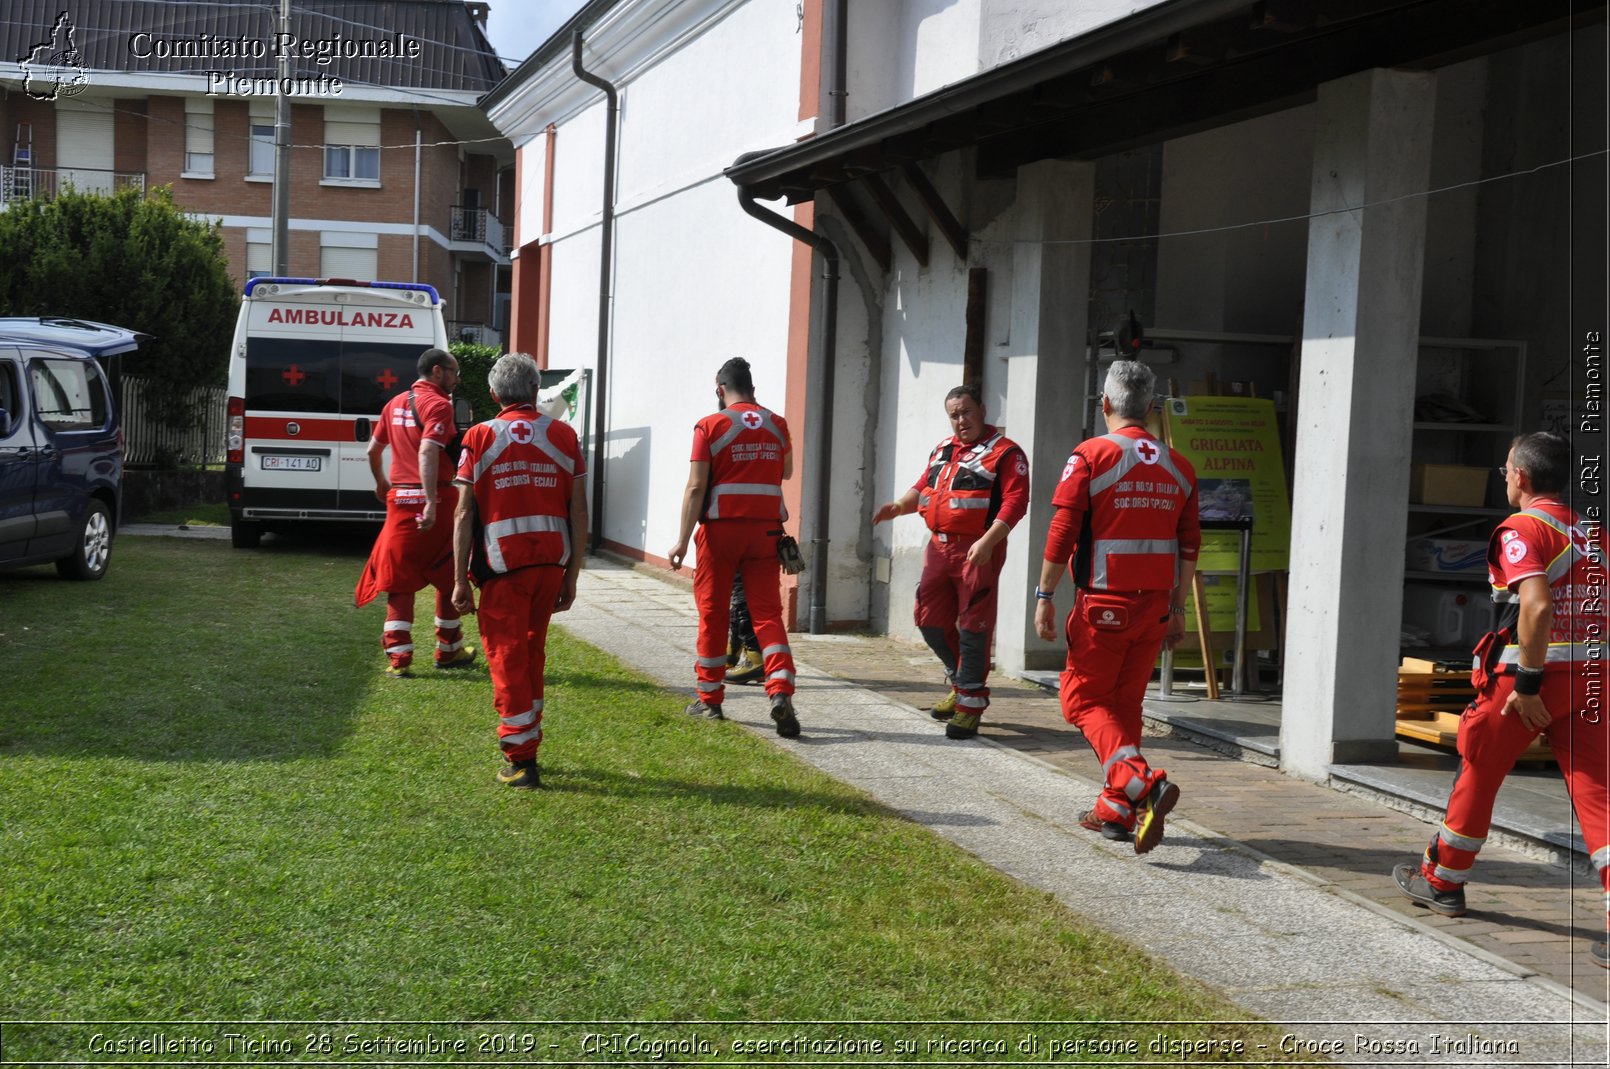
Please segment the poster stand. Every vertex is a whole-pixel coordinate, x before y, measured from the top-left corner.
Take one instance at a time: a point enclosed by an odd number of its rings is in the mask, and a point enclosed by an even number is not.
[[[1161,438],[1188,458],[1198,470],[1201,490],[1215,486],[1216,512],[1200,521],[1203,532],[1239,532],[1234,550],[1225,544],[1213,554],[1204,553],[1192,581],[1196,641],[1201,651],[1205,687],[1209,700],[1264,702],[1273,696],[1248,687],[1251,610],[1249,604],[1255,576],[1270,575],[1278,604],[1284,601],[1285,546],[1288,540],[1289,503],[1280,462],[1280,445],[1271,402],[1258,399],[1254,397],[1206,395],[1189,398],[1173,396],[1161,407]],[[1224,638],[1227,604],[1209,611],[1204,575],[1235,575],[1232,669],[1227,693],[1221,694],[1218,661],[1212,637],[1215,631],[1210,615],[1219,617],[1218,633]],[[1165,651],[1156,700],[1189,702],[1193,697],[1174,693],[1173,651]],[[1189,440],[1175,440],[1189,426]],[[1273,609],[1283,619],[1283,603]],[[1261,636],[1269,625],[1256,627]]]

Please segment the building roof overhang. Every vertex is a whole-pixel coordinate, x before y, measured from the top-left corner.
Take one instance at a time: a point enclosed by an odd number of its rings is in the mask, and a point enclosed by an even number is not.
[[[1537,4],[1503,0],[1240,0],[1166,0],[1145,10],[892,108],[787,147],[746,153],[724,172],[751,197],[797,203],[847,183],[967,147],[976,147],[975,169],[982,175],[1005,176],[1024,164],[1047,158],[1089,159],[1313,101],[1323,83],[1371,68],[1431,69],[1605,18],[1603,0]]]

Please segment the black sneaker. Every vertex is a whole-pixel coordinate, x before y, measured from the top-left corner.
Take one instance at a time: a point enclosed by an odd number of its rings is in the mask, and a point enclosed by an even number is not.
[[[791,696],[780,694],[771,698],[771,716],[775,723],[777,736],[785,738],[794,738],[799,736],[801,729],[793,708]]]
[[[1130,831],[1121,823],[1103,820],[1096,816],[1093,809],[1080,813],[1078,820],[1079,825],[1088,830],[1099,832],[1103,838],[1116,842],[1128,842],[1131,837]]]
[[[540,789],[540,771],[535,758],[516,761],[510,761],[506,757],[497,775],[498,782],[519,789]]]
[[[1146,854],[1161,842],[1164,834],[1164,819],[1177,803],[1182,792],[1164,776],[1159,778],[1141,802],[1135,833],[1134,846],[1135,854]]]
[[[696,698],[685,707],[684,714],[699,718],[715,720],[724,720],[724,715],[720,704],[711,704]]]
[[[1395,866],[1393,873],[1394,882],[1402,894],[1412,901],[1446,917],[1456,917],[1464,915],[1467,911],[1463,887],[1449,891],[1440,891],[1431,886],[1424,876],[1419,863],[1405,863]]]
[[[1610,969],[1610,946],[1605,942],[1596,942],[1589,948],[1589,959],[1600,968]]]

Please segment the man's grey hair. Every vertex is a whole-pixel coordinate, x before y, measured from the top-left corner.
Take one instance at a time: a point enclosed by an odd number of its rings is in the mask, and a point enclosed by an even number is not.
[[[519,352],[505,354],[496,361],[488,374],[488,386],[504,406],[529,403],[535,401],[540,385],[540,373],[535,361],[530,355]]]
[[[1120,360],[1112,363],[1105,380],[1104,393],[1109,400],[1116,415],[1125,419],[1141,419],[1146,416],[1154,397],[1156,378],[1153,370],[1140,361]]]

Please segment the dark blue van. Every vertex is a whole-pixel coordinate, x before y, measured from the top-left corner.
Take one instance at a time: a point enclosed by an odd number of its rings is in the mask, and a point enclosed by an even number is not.
[[[62,577],[86,580],[100,579],[107,571],[113,536],[120,520],[123,441],[114,395],[102,362],[137,348],[148,336],[119,327],[59,317],[0,317],[0,569],[54,561]]]

